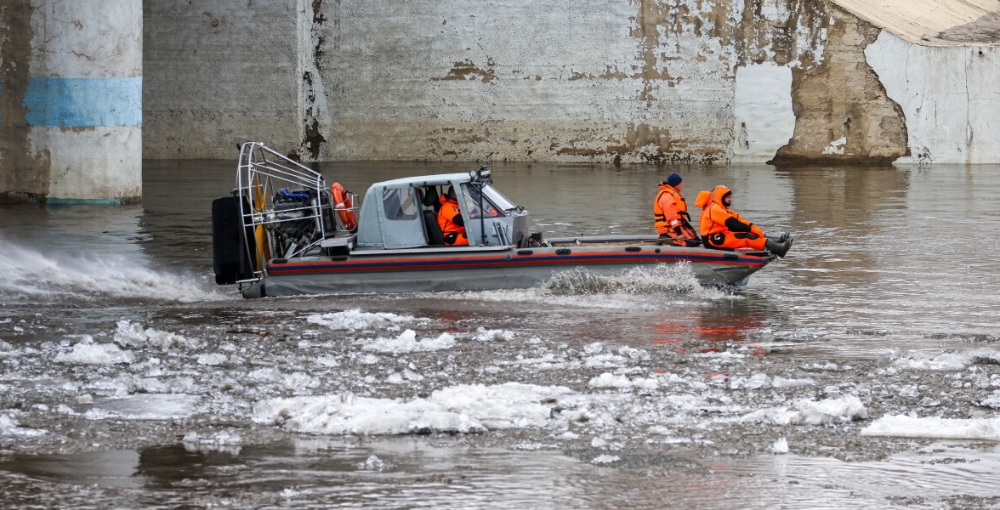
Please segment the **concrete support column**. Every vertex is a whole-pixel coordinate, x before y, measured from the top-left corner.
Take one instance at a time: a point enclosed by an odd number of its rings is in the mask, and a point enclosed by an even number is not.
[[[0,38],[0,80],[4,80],[0,94],[0,200],[13,201],[84,202],[126,203],[141,199],[142,134],[142,0],[33,0],[0,7],[0,28],[6,32],[6,38]]]

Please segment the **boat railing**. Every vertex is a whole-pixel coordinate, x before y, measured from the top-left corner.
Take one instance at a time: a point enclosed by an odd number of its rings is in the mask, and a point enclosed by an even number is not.
[[[245,236],[244,246],[251,260],[255,261],[255,278],[262,277],[267,261],[273,258],[288,258],[305,255],[312,251],[319,251],[321,241],[337,234],[337,221],[332,197],[323,175],[258,142],[247,142],[241,145],[235,193],[243,199],[239,201]]]

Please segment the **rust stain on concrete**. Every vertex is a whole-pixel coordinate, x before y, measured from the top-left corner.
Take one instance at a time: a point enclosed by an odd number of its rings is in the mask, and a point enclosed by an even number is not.
[[[905,117],[900,106],[889,98],[877,75],[867,63],[863,50],[877,39],[880,29],[831,4],[827,4],[831,17],[823,62],[815,66],[793,68],[792,98],[796,121],[793,138],[778,151],[771,164],[841,164],[887,165],[897,158],[908,154]]]
[[[0,89],[0,203],[22,203],[33,199],[44,203],[49,190],[50,157],[47,151],[32,155],[29,137],[31,128],[25,120],[27,111],[22,102],[27,91],[30,75],[31,42],[33,35],[30,21],[34,11],[29,2],[12,2],[0,10],[1,24],[7,27],[5,37],[0,40],[0,81],[3,85]]]
[[[645,163],[660,165],[689,163],[694,164],[712,164],[725,159],[725,151],[718,149],[709,149],[695,141],[687,141],[672,134],[669,129],[642,124],[628,126],[620,140],[606,140],[606,145],[598,147],[588,147],[594,140],[586,139],[572,140],[562,143],[555,141],[550,144],[549,150],[558,155],[593,157],[609,156],[614,164],[620,164],[624,156],[629,155],[635,156]]]
[[[431,81],[470,80],[480,79],[484,83],[488,83],[496,78],[495,69],[496,64],[491,57],[487,57],[487,69],[482,69],[469,59],[459,62],[455,62],[452,68],[446,76],[438,78],[431,78]]]

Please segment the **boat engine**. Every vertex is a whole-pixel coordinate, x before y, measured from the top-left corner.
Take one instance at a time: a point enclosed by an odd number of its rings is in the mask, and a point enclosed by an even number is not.
[[[314,190],[291,190],[283,188],[273,196],[273,218],[268,218],[273,221],[273,229],[278,247],[277,253],[283,253],[295,246],[307,244],[319,236],[319,227],[314,213],[316,199]]]

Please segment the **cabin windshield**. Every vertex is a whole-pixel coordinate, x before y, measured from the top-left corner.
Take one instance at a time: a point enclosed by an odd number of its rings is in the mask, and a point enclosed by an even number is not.
[[[487,184],[483,184],[481,189],[483,190],[483,206],[486,210],[485,217],[497,217],[518,207],[511,202],[493,187]],[[473,217],[478,216],[479,212],[480,192],[480,186],[467,184],[462,185],[467,209]]]

